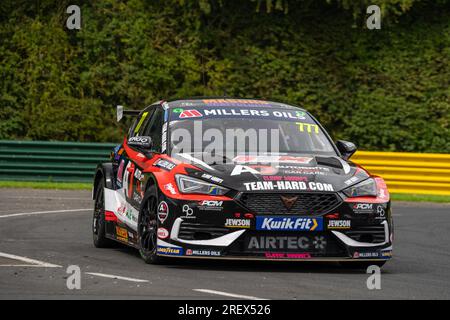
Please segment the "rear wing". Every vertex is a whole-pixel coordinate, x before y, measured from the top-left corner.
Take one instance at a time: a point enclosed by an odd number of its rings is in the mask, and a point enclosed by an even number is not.
[[[124,116],[128,116],[126,115],[133,116],[137,116],[142,112],[138,110],[124,110],[124,107],[120,105],[117,105],[117,122],[120,122],[123,117]]]

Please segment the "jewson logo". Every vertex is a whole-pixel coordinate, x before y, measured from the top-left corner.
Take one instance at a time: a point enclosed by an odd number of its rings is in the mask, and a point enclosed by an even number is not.
[[[288,217],[258,216],[256,219],[256,230],[281,231],[323,231],[323,219],[320,217],[316,218],[302,217]]]

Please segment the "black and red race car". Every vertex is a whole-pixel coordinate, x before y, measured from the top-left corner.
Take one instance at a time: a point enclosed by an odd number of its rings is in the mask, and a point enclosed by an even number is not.
[[[114,240],[136,248],[147,263],[158,263],[169,257],[260,260],[304,260],[350,262],[362,267],[370,264],[383,265],[392,255],[393,226],[389,193],[382,178],[370,175],[366,170],[348,160],[357,149],[353,143],[342,141],[333,142],[319,122],[304,109],[283,103],[260,100],[220,98],[195,98],[182,100],[157,102],[141,111],[125,111],[118,106],[118,120],[127,115],[136,117],[122,144],[113,149],[110,162],[99,164],[96,171],[93,192],[95,207],[92,224],[95,247],[108,247]]]

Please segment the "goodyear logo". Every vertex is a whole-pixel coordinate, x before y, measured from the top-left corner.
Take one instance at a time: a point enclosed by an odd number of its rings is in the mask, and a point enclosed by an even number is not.
[[[178,255],[183,255],[183,249],[178,247],[170,247],[158,246],[157,249],[157,253],[163,255],[175,255],[180,256]]]
[[[284,217],[272,216],[258,216],[256,219],[256,230],[279,231],[323,231],[323,219],[320,217],[315,218],[305,217],[290,217],[282,216]]]

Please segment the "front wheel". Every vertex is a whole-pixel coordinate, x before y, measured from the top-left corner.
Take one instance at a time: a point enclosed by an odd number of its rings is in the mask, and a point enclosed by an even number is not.
[[[158,227],[157,212],[157,201],[158,203],[157,192],[155,186],[152,186],[147,190],[141,205],[138,221],[138,230],[139,252],[144,261],[149,264],[158,264],[164,260],[157,255],[157,231]]]

